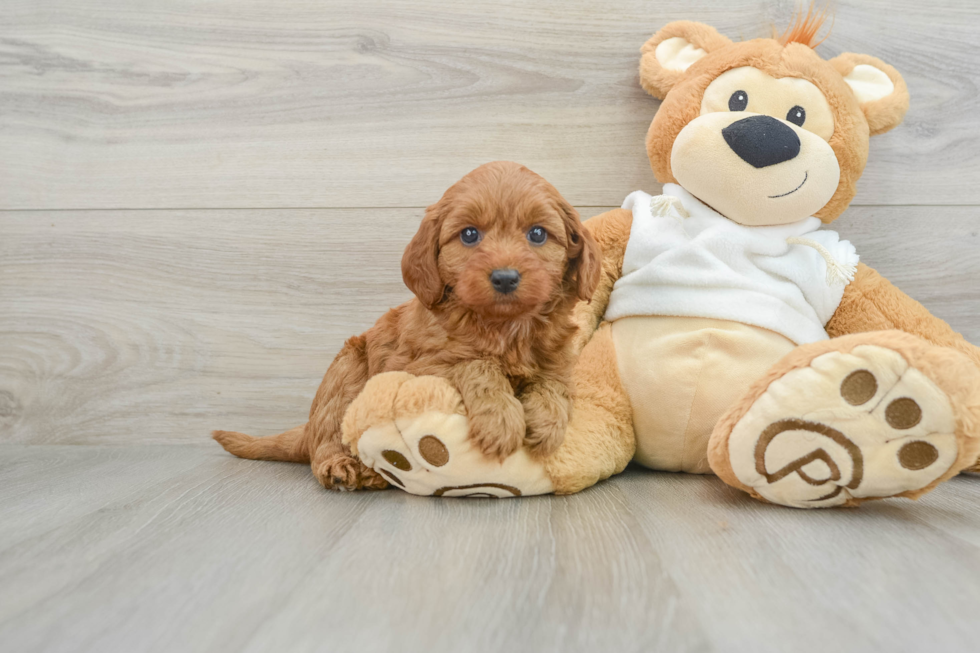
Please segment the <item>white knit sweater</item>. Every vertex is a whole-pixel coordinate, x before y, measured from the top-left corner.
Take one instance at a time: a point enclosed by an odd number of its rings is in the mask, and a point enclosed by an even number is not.
[[[761,327],[780,333],[798,345],[828,338],[824,328],[840,304],[845,287],[852,279],[859,259],[852,244],[841,240],[835,231],[820,229],[821,221],[814,216],[788,225],[753,227],[742,226],[717,213],[675,184],[666,184],[662,196],[654,197],[639,191],[629,194],[622,207],[633,211],[633,222],[624,260],[622,277],[616,282],[605,316],[609,321],[628,316],[676,316],[724,319]]]

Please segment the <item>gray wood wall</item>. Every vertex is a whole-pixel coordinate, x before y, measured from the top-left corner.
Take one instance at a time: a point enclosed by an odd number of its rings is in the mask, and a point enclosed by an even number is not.
[[[550,179],[587,217],[619,204],[632,189],[658,190],[645,156],[643,137],[658,104],[637,85],[638,48],[664,22],[685,18],[711,23],[732,38],[753,38],[788,22],[795,1],[513,0],[356,0],[1,0],[0,5],[0,442],[38,444],[202,443],[213,426],[269,433],[303,422],[320,377],[345,337],[362,330],[408,295],[399,278],[399,258],[425,207],[466,171],[490,159],[518,160]],[[856,244],[864,260],[980,344],[980,4],[972,0],[839,0],[833,35],[819,50],[827,57],[846,50],[871,53],[897,66],[909,83],[913,102],[904,126],[873,140],[871,158],[855,203],[835,227]]]

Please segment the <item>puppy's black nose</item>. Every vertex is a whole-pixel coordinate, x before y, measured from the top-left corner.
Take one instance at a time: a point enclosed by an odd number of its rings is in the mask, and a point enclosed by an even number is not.
[[[492,272],[490,276],[491,283],[496,291],[503,294],[508,294],[517,289],[521,277],[519,271],[512,269],[497,269]]]
[[[737,121],[722,130],[722,134],[729,147],[742,159],[756,168],[762,168],[791,160],[800,153],[800,140],[794,130],[781,121],[767,115],[756,115]]]

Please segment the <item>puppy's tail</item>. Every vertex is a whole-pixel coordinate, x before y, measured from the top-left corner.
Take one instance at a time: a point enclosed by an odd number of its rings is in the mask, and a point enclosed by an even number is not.
[[[274,436],[262,437],[255,437],[237,432],[218,430],[212,431],[212,437],[229,452],[239,457],[248,459],[308,463],[310,459],[306,434],[307,423]]]

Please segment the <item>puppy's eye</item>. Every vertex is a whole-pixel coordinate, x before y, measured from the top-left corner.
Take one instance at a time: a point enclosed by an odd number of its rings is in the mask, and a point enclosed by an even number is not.
[[[546,242],[548,234],[544,228],[540,226],[533,226],[527,233],[527,238],[532,245],[540,246]]]
[[[745,91],[739,90],[732,94],[728,104],[730,111],[736,112],[739,111],[743,111],[747,108],[748,102],[748,95]]]
[[[806,119],[806,113],[804,108],[797,105],[790,110],[787,115],[786,120],[798,126],[802,126]]]
[[[460,233],[460,241],[466,246],[475,246],[482,238],[482,234],[475,227],[466,227]]]

